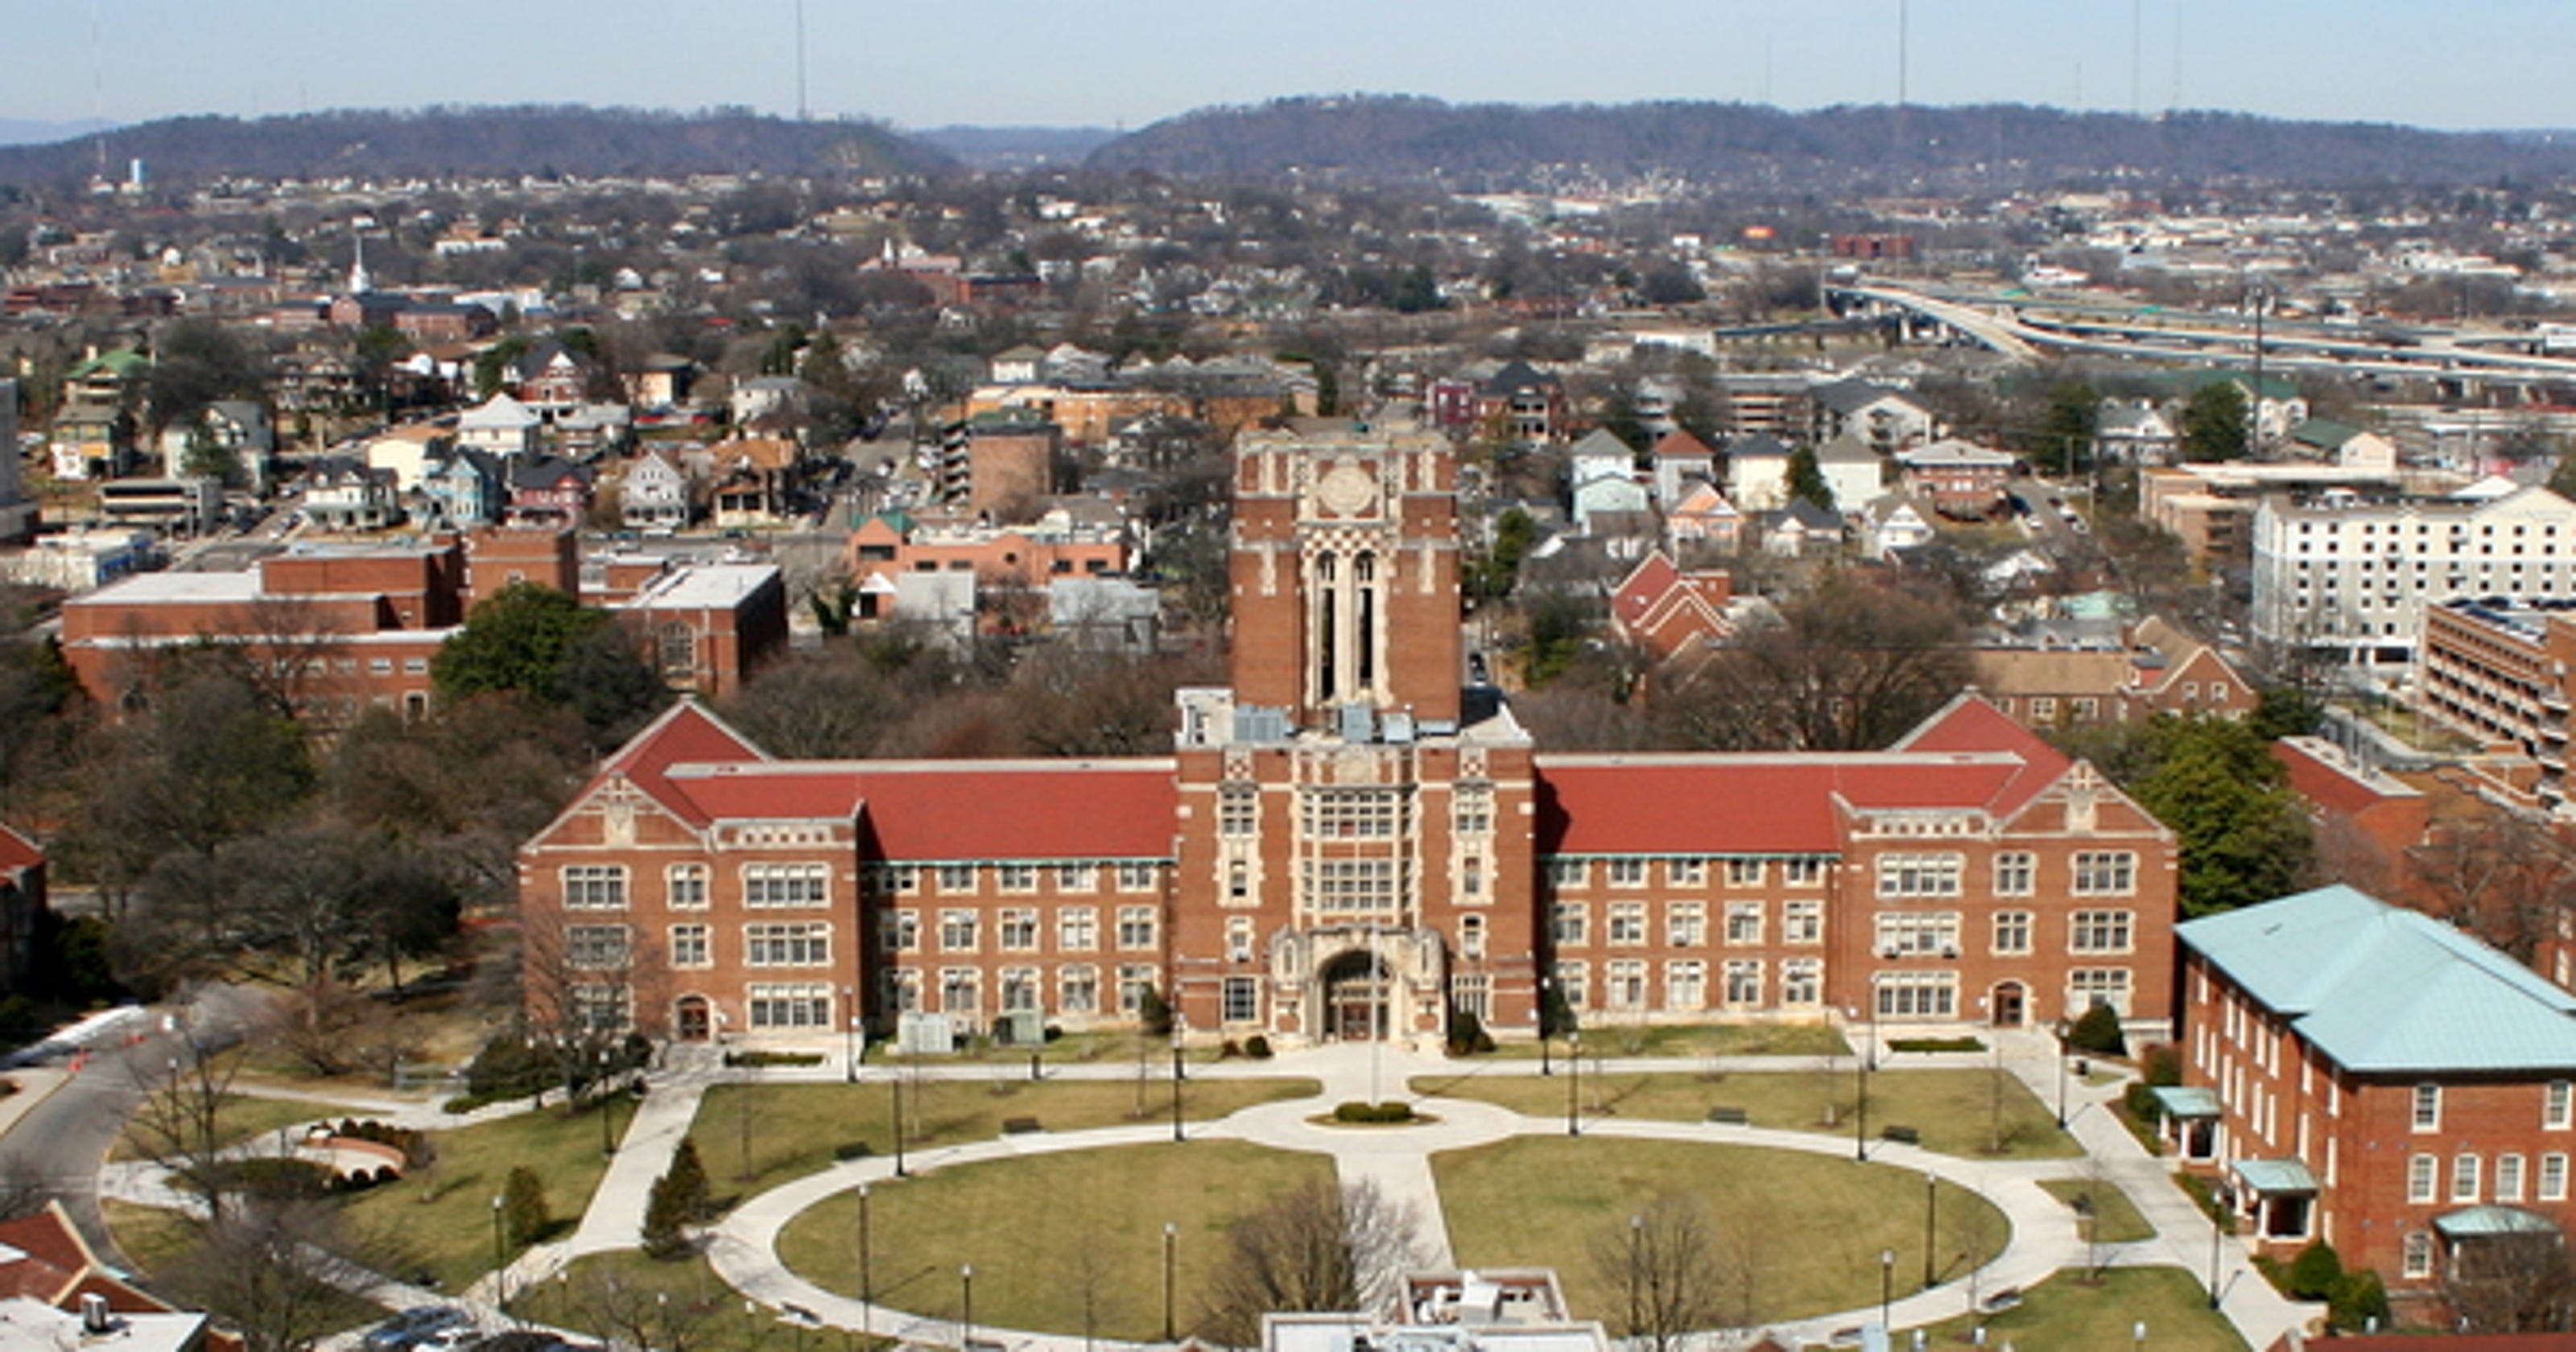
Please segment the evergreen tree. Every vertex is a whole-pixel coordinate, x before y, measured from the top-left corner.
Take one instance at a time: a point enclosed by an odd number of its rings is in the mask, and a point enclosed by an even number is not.
[[[2214,380],[2192,393],[2182,414],[2181,455],[2186,461],[2203,462],[2242,459],[2248,445],[2248,408],[2244,392],[2233,380]]]
[[[2205,915],[2286,895],[2297,887],[2312,850],[2308,820],[2263,739],[2243,722],[2207,717],[2187,719],[2160,717],[2150,734],[2152,766],[2132,787],[2138,802],[2180,837],[2179,899],[2185,916]]]
[[[2089,453],[2097,433],[2099,399],[2094,390],[2082,381],[2064,381],[2052,387],[2042,421],[2028,448],[2031,459],[2050,473],[2067,473],[2075,469]]]
[[[1805,501],[1827,510],[1834,510],[1836,506],[1833,493],[1822,473],[1815,451],[1807,446],[1802,445],[1793,449],[1787,463],[1786,488],[1792,501]]]
[[[504,1228],[510,1243],[522,1247],[536,1243],[550,1227],[551,1223],[542,1183],[534,1171],[525,1166],[515,1166],[506,1175],[503,1197]]]
[[[641,1234],[643,1249],[656,1259],[677,1259],[691,1251],[685,1227],[710,1215],[707,1178],[692,1139],[685,1138],[675,1152],[669,1171],[657,1178],[651,1186]]]

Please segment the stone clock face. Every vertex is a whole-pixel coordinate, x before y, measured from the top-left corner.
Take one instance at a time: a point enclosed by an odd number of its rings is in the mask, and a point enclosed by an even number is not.
[[[1377,487],[1372,477],[1359,468],[1346,464],[1335,469],[1325,476],[1316,489],[1317,502],[1332,514],[1345,517],[1362,515],[1375,506]]]

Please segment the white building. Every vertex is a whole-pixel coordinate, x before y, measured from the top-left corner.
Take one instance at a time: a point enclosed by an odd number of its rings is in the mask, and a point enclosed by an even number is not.
[[[2323,648],[2363,665],[2411,663],[2419,646],[2425,606],[2464,597],[2503,595],[2535,599],[2576,597],[2576,505],[2548,490],[2488,481],[2446,498],[2370,499],[2338,490],[2301,498],[2267,496],[2254,516],[2251,623],[2258,641]]]

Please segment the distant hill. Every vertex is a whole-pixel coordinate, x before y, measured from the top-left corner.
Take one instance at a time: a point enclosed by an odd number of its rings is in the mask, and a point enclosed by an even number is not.
[[[1013,169],[1052,165],[1078,165],[1096,149],[1118,137],[1119,133],[1099,127],[949,126],[912,132],[912,138],[943,151],[971,169]]]
[[[409,112],[356,110],[248,119],[217,116],[182,117],[114,129],[107,137],[107,155],[117,173],[128,160],[141,158],[155,183],[222,177],[398,177],[559,174],[585,177],[720,172],[928,171],[954,167],[947,154],[872,122],[801,122],[732,110],[695,114],[548,106],[443,108]],[[0,148],[0,183],[40,183],[82,179],[95,168],[95,139],[85,137],[70,143]]]
[[[1370,180],[1438,180],[1454,188],[1502,188],[1563,181],[1576,172],[1615,180],[1670,175],[1717,187],[1803,191],[1909,184],[2000,185],[2112,176],[2189,184],[2244,179],[2316,185],[2491,183],[2504,176],[2530,180],[2576,175],[2576,144],[2561,138],[2439,132],[2380,124],[2302,122],[2198,111],[2153,119],[2005,104],[1948,108],[1840,107],[1797,113],[1764,106],[1695,102],[1544,106],[1456,105],[1419,97],[1292,98],[1259,106],[1205,109],[1144,127],[1093,152],[1095,168],[1259,179],[1292,170]]]
[[[64,141],[84,136],[100,128],[112,124],[93,119],[66,121],[37,121],[0,118],[0,146],[39,144]]]

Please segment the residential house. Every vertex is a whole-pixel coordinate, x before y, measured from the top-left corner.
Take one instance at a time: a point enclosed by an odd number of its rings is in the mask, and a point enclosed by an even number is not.
[[[1884,457],[1930,443],[1936,434],[1935,420],[1930,409],[1905,391],[1860,380],[1843,380],[1819,386],[1808,392],[1813,422],[1808,434],[1814,444],[1822,444],[1844,435],[1853,435]]]
[[[1659,550],[1650,552],[1615,588],[1610,599],[1611,621],[1619,636],[1663,662],[1722,643],[1735,629],[1729,613],[1734,597],[1729,573],[1723,569],[1683,570]]]
[[[504,485],[507,496],[503,520],[512,526],[579,527],[587,522],[596,474],[595,468],[550,455],[514,458],[506,464]]]
[[[1800,498],[1791,502],[1785,507],[1758,514],[1756,519],[1764,552],[1785,557],[1829,555],[1839,551],[1847,537],[1847,523],[1840,514]]]
[[[2311,417],[2308,401],[2293,382],[2271,375],[2262,380],[2258,399],[2254,379],[2238,371],[2218,369],[2176,371],[2162,378],[2162,384],[2168,393],[2169,406],[2178,410],[2195,393],[2211,384],[2231,383],[2254,410],[2256,450],[2275,445],[2288,437],[2290,430]],[[2179,412],[2172,415],[2179,426]]]
[[[1791,448],[1777,438],[1763,433],[1730,439],[1726,448],[1726,496],[1745,512],[1769,511],[1784,505],[1788,499],[1787,477]]]
[[[800,419],[809,401],[811,391],[801,380],[791,376],[765,376],[737,382],[732,389],[729,402],[731,421],[736,428],[753,428],[779,425],[781,420],[792,421]]]
[[[516,400],[545,415],[566,412],[588,401],[596,363],[551,340],[531,346],[512,361],[508,372]]]
[[[2104,398],[2097,408],[2092,452],[2096,463],[2144,465],[2165,465],[2176,459],[2179,441],[2175,427],[2156,400],[2144,398]]]
[[[2139,721],[2159,714],[2204,715],[2235,719],[2251,715],[2259,700],[2255,687],[2212,646],[2195,641],[2161,618],[2151,617],[2131,628],[2125,646],[1982,646],[1974,652],[1978,687],[1996,707],[2035,728]]]
[[[327,530],[365,531],[386,528],[404,520],[399,484],[393,471],[376,469],[358,457],[334,456],[314,462],[304,479],[300,512],[317,527]]]
[[[648,448],[629,461],[620,485],[620,507],[623,523],[630,529],[662,531],[685,529],[694,519],[695,505],[690,478],[675,460],[658,448]]]
[[[55,479],[65,481],[118,478],[132,471],[137,462],[134,418],[115,405],[67,404],[56,414],[49,431],[47,449],[50,470]]]
[[[1930,519],[1910,500],[1896,495],[1883,494],[1869,502],[1864,513],[1868,531],[1867,548],[1872,556],[1884,559],[1932,543],[1938,535]]]
[[[1743,516],[1712,481],[1693,482],[1681,500],[1666,512],[1665,533],[1671,552],[1687,559],[1705,553],[1732,554],[1740,547]]]
[[[2019,462],[2014,455],[1950,438],[1897,454],[1896,460],[1904,493],[1931,506],[1939,514],[1956,519],[1986,519],[2006,506],[2007,488]]]
[[[361,449],[367,466],[393,473],[399,491],[406,495],[420,493],[431,466],[455,454],[459,438],[453,428],[434,423],[414,423],[390,428],[366,440]]]
[[[1884,493],[1888,460],[1861,437],[1847,431],[1821,445],[1815,453],[1819,471],[1829,491],[1836,509],[1849,514],[1859,513]]]
[[[633,406],[656,411],[675,409],[689,402],[700,367],[692,358],[668,353],[654,353],[644,359],[639,369],[626,376],[628,398]]]
[[[2396,444],[2384,435],[2341,422],[2311,417],[2291,427],[2283,439],[2281,449],[2288,454],[2349,469],[2394,474],[2398,465]]]
[[[1687,431],[1676,428],[1657,439],[1650,452],[1656,507],[1669,513],[1692,494],[1694,484],[1717,481],[1716,452]]]
[[[158,448],[164,465],[176,469],[186,465],[192,446],[202,444],[220,454],[227,455],[240,467],[242,479],[255,488],[265,483],[270,460],[277,446],[267,409],[257,401],[225,400],[211,403],[194,419],[173,423],[163,429]]]
[[[570,458],[587,460],[622,451],[632,437],[633,413],[628,405],[609,403],[581,403],[560,411],[552,422],[555,449]]]
[[[2556,1261],[2571,1219],[2569,1163],[2576,1152],[2576,998],[2449,924],[2339,885],[2186,922],[2175,931],[2183,956],[2184,1087],[2159,1091],[2183,1161],[2215,1168],[2218,1196],[2260,1249],[2284,1259],[2315,1240],[2333,1244],[2347,1268],[2376,1270],[2400,1298],[2496,1279],[2536,1242]]]
[[[1641,515],[1650,511],[1650,493],[1636,470],[1634,451],[1610,432],[1597,429],[1575,444],[1569,453],[1569,480],[1571,487],[1571,517],[1586,534],[1599,533],[1608,526],[1607,518]]]
[[[712,447],[715,466],[712,491],[713,525],[726,530],[766,530],[788,525],[796,515],[794,496],[803,472],[802,445],[790,437],[741,437]]]
[[[1540,372],[1525,361],[1515,360],[1506,363],[1477,387],[1474,400],[1474,425],[1491,429],[1507,440],[1528,445],[1545,444],[1558,440],[1565,430],[1568,410],[1563,384],[1554,376]]]
[[[474,529],[499,523],[504,506],[503,485],[507,464],[514,463],[480,450],[458,448],[423,466],[419,495],[425,522],[439,529]]]
[[[542,421],[537,412],[505,392],[494,394],[489,400],[460,414],[455,427],[460,446],[502,457],[526,456],[536,454]]]

